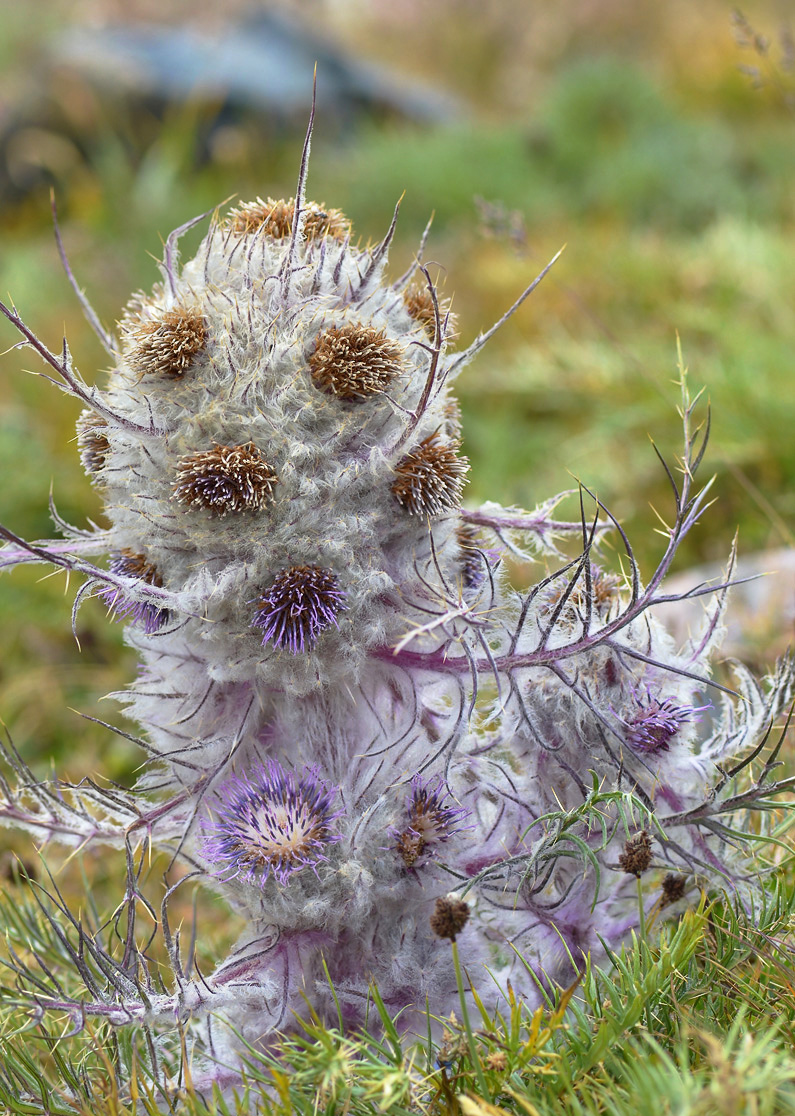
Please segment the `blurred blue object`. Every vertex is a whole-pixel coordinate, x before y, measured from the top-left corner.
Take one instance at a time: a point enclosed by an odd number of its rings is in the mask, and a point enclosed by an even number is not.
[[[324,110],[347,117],[363,111],[386,111],[420,122],[435,123],[453,121],[463,114],[463,105],[456,98],[381,66],[368,63],[282,14],[271,11],[260,11],[213,34],[196,28],[146,25],[99,28],[73,28],[55,38],[50,54],[56,64],[74,69],[86,79],[117,93],[153,98],[167,102],[210,99],[241,109],[264,111],[279,117],[306,116],[311,102],[313,70],[316,62],[318,99]]]

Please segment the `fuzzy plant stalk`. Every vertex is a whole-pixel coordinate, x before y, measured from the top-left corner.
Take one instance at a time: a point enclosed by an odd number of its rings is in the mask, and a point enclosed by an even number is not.
[[[51,352],[10,305],[1,308],[60,388],[82,404],[77,439],[83,466],[104,500],[107,527],[72,527],[53,512],[61,539],[29,542],[4,527],[0,565],[41,562],[82,576],[74,605],[98,596],[140,658],[140,674],[123,696],[147,762],[133,790],[38,781],[9,748],[0,809],[3,821],[69,847],[112,846],[125,852],[129,875],[115,926],[129,926],[121,953],[110,951],[62,906],[56,912],[79,941],[86,986],[83,996],[66,996],[53,975],[20,961],[17,995],[45,1011],[150,1029],[149,1059],[156,1063],[158,1034],[185,1027],[194,1080],[233,1084],[243,1059],[311,1010],[352,1028],[364,1024],[374,982],[386,1007],[407,1031],[427,1032],[426,1004],[439,1019],[460,1008],[461,968],[485,1001],[499,1002],[509,984],[532,1005],[551,987],[570,985],[586,956],[617,946],[641,925],[650,934],[659,908],[687,903],[705,887],[734,889],[750,904],[757,872],[742,831],[760,833],[787,781],[774,779],[775,753],[764,747],[791,694],[790,664],[760,684],[738,665],[731,689],[711,669],[732,569],[719,584],[693,586],[694,634],[678,647],[664,625],[665,579],[681,539],[703,515],[708,487],[695,484],[707,437],[683,382],[684,450],[670,477],[672,506],[660,565],[644,580],[619,522],[583,487],[571,519],[557,518],[558,496],[529,512],[492,503],[467,510],[456,378],[502,322],[456,352],[454,320],[419,253],[405,275],[390,281],[385,270],[398,212],[380,244],[357,247],[345,215],[305,199],[309,134],[294,199],[257,201],[193,220],[169,235],[155,288],[132,297],[114,333],[106,330],[73,284],[114,365],[104,389],[86,384],[66,347]],[[243,937],[211,973],[199,973],[169,924],[167,894],[159,921],[173,969],[167,982],[153,980],[134,930],[141,863],[152,845],[166,850],[246,922]],[[180,261],[180,237],[209,216],[209,228],[193,260]],[[623,557],[620,576],[606,568],[601,543],[607,531]],[[505,557],[520,568],[529,590],[513,587]],[[545,274],[545,268],[501,321],[515,310]]]

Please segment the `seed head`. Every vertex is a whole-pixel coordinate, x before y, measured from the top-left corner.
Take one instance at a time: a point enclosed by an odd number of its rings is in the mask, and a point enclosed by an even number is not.
[[[686,876],[678,874],[667,874],[662,882],[662,894],[660,904],[661,910],[681,899],[684,896],[686,888]]]
[[[99,590],[98,596],[115,615],[117,620],[131,618],[133,622],[142,625],[147,635],[160,630],[169,618],[169,611],[148,601],[142,602],[125,596],[121,589],[110,585]],[[127,549],[112,554],[109,571],[119,576],[135,578],[149,585],[162,587],[162,579],[156,567],[143,555]]]
[[[144,320],[129,331],[132,346],[128,356],[128,363],[132,370],[140,376],[155,375],[168,379],[180,379],[191,366],[197,354],[204,348],[206,340],[206,328],[203,316],[196,308],[176,306],[149,319]]]
[[[263,630],[263,645],[270,642],[278,649],[287,649],[294,655],[312,650],[320,634],[332,626],[337,626],[337,616],[345,607],[345,592],[339,589],[338,579],[332,571],[315,566],[296,566],[283,570],[277,575],[269,589],[261,596],[252,625]]]
[[[255,202],[245,203],[230,212],[228,222],[233,232],[242,236],[261,231],[274,239],[285,239],[291,235],[295,214],[295,199],[279,200],[257,198]],[[304,216],[303,233],[308,241],[318,240],[327,236],[342,243],[351,232],[350,222],[339,209],[327,209],[321,204],[307,202],[302,209]]]
[[[219,788],[213,820],[204,824],[203,853],[224,879],[240,879],[263,886],[271,875],[281,884],[287,884],[291,875],[308,866],[315,867],[327,859],[328,846],[341,838],[332,832],[331,824],[343,811],[332,807],[337,791],[319,779],[315,769],[305,769],[300,778],[271,759],[267,765],[260,763],[241,775],[235,775]]]
[[[398,502],[409,514],[433,516],[455,508],[460,504],[469,466],[467,458],[458,456],[459,442],[443,442],[438,431],[425,439],[399,462],[395,468],[396,478],[392,485],[392,492]]]
[[[453,896],[446,896],[436,900],[435,907],[430,919],[430,926],[436,936],[454,942],[457,936],[466,924],[468,920],[470,911],[469,905],[464,901]]]
[[[182,505],[203,508],[220,517],[232,512],[261,509],[271,502],[278,479],[275,470],[269,465],[253,441],[237,446],[216,446],[212,449],[183,457],[178,466],[174,497]]]
[[[318,389],[346,400],[361,401],[374,394],[385,391],[389,385],[403,369],[402,359],[403,351],[400,345],[388,338],[385,330],[359,324],[351,324],[340,327],[331,327],[318,336],[315,347],[308,360],[313,382]]]
[[[106,434],[107,422],[102,416],[96,415],[91,409],[85,409],[79,417],[77,424],[77,444],[81,462],[86,472],[95,478],[104,465],[110,449],[110,444]]]
[[[624,872],[640,877],[648,868],[652,862],[651,841],[649,833],[645,830],[638,833],[626,841],[623,851],[618,860],[619,865]]]

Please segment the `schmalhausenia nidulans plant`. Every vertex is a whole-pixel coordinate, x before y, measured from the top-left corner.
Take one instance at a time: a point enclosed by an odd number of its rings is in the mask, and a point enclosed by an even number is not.
[[[467,474],[453,381],[494,330],[456,353],[453,319],[421,257],[395,282],[385,275],[395,220],[381,244],[358,248],[343,214],[305,200],[308,138],[294,200],[259,200],[213,216],[195,259],[180,263],[177,244],[192,221],[167,238],[159,284],[131,299],[113,336],[82,301],[115,366],[104,390],[85,384],[65,346],[58,356],[40,342],[12,307],[2,310],[66,392],[82,402],[77,441],[85,469],[103,497],[108,528],[83,530],[56,519],[63,539],[30,543],[4,528],[0,565],[45,562],[85,577],[74,602],[99,596],[140,657],[140,673],[125,696],[149,762],[134,790],[37,781],[11,752],[0,811],[5,822],[75,847],[99,843],[127,850],[128,878],[121,911],[135,908],[141,859],[152,845],[166,849],[246,920],[245,936],[211,973],[199,973],[182,955],[164,903],[160,924],[174,969],[167,983],[153,979],[131,929],[124,950],[112,956],[73,919],[85,995],[66,997],[50,972],[31,983],[28,958],[17,990],[43,1010],[163,1030],[186,1027],[194,1080],[233,1082],[246,1044],[262,1045],[308,1009],[352,1027],[363,1023],[373,981],[400,1026],[427,1032],[426,1004],[439,1019],[459,1003],[448,937],[456,938],[482,999],[496,1001],[508,986],[533,1004],[544,987],[570,984],[585,955],[618,944],[656,907],[687,903],[706,885],[751,894],[756,873],[741,831],[760,836],[773,796],[789,784],[771,780],[772,759],[753,780],[750,765],[790,697],[790,666],[761,686],[737,666],[734,692],[710,677],[728,582],[694,586],[694,635],[679,648],[664,627],[665,578],[680,541],[702,514],[707,489],[695,486],[706,440],[683,381],[684,452],[670,478],[673,500],[665,554],[645,584],[621,525],[585,488],[570,522],[554,517],[560,496],[532,511],[462,505]],[[504,569],[506,555],[534,572],[532,589],[516,590]],[[606,570],[600,541],[608,530],[622,555],[621,575]]]

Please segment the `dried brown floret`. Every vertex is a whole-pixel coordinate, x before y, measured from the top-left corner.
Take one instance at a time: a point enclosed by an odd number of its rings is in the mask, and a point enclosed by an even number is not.
[[[195,307],[176,306],[142,322],[128,332],[128,336],[132,344],[128,356],[128,362],[131,369],[140,376],[153,375],[173,379],[180,379],[191,366],[196,356],[204,347],[206,340],[206,324],[201,312]]]
[[[85,409],[80,415],[77,422],[77,444],[82,465],[88,474],[95,477],[105,464],[110,449],[110,445],[106,432],[108,424],[106,420],[89,409]]]
[[[421,326],[430,340],[435,340],[436,318],[433,300],[430,290],[427,285],[410,287],[404,293],[404,303],[411,318]],[[448,300],[439,299],[437,294],[437,300],[442,330],[447,341],[452,340],[456,335],[456,317],[449,311],[450,304]]]
[[[275,470],[271,467],[253,442],[235,446],[218,445],[209,450],[192,454],[182,458],[178,466],[174,497],[183,505],[203,508],[221,517],[231,512],[261,509],[271,502],[278,479]]]
[[[257,198],[254,202],[246,203],[231,211],[228,220],[232,231],[240,235],[247,235],[261,230],[273,239],[285,239],[291,235],[295,214],[295,199],[279,200]],[[352,225],[342,212],[336,209],[327,209],[321,204],[306,202],[303,208],[304,217],[303,232],[308,241],[318,240],[327,236],[342,243],[350,233]]]
[[[470,909],[466,902],[452,896],[446,896],[436,900],[435,908],[430,918],[430,926],[436,936],[454,941],[469,919]]]
[[[662,894],[660,902],[660,908],[661,910],[678,901],[684,896],[686,888],[686,881],[687,879],[685,875],[671,873],[665,876],[662,882]]]
[[[456,441],[444,442],[438,431],[425,439],[402,459],[395,468],[396,478],[391,487],[392,492],[398,502],[409,514],[422,515],[436,515],[455,508],[460,504],[469,466],[467,458],[457,455],[461,444]]]
[[[652,860],[652,845],[651,838],[648,832],[644,830],[638,833],[626,841],[623,851],[618,860],[619,865],[624,872],[639,877],[648,869]]]
[[[319,390],[349,400],[362,400],[374,394],[384,391],[403,369],[402,359],[403,353],[402,347],[388,337],[385,330],[358,324],[350,324],[340,327],[333,326],[319,334],[314,349],[309,358],[309,366],[313,382]]]

